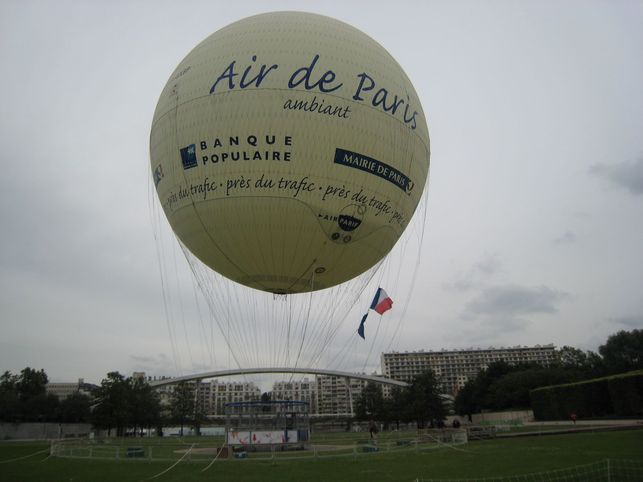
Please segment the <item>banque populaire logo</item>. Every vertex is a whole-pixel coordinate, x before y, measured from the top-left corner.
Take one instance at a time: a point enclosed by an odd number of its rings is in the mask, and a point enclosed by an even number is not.
[[[190,169],[198,166],[196,155],[196,148],[194,144],[188,146],[180,149],[180,155],[182,163],[184,169]]]

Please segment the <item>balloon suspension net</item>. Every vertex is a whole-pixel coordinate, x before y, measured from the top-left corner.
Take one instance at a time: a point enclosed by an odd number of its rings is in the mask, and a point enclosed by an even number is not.
[[[150,204],[160,271],[164,310],[176,375],[195,372],[195,367],[222,368],[275,367],[316,367],[366,373],[378,369],[379,354],[395,348],[402,332],[410,301],[415,289],[423,242],[427,203],[425,194],[418,208],[417,221],[411,223],[392,251],[374,266],[350,281],[328,288],[299,294],[279,295],[250,288],[233,282],[212,270],[195,257],[168,228],[157,200],[152,197],[154,184],[150,182]],[[357,335],[358,322],[368,310],[371,300],[378,287],[384,287],[395,301],[395,307],[383,317],[370,315],[366,327],[366,340]]]

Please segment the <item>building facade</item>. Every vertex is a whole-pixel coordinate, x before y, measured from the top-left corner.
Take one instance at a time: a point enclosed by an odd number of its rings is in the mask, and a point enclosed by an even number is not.
[[[83,378],[79,378],[77,382],[59,382],[47,383],[46,388],[46,393],[56,395],[61,402],[70,396],[77,393],[89,396],[91,396],[93,389],[99,388],[95,384],[85,383]]]
[[[364,380],[326,375],[316,375],[316,411],[311,413],[318,415],[328,415],[349,416],[355,414],[355,407],[364,387],[368,382]]]
[[[313,379],[305,378],[301,380],[276,381],[273,385],[271,394],[271,400],[293,400],[309,402],[309,411],[310,415],[331,416],[335,415],[348,416],[355,413],[355,406],[367,382],[363,380],[327,375],[318,375]],[[229,402],[256,401],[261,399],[261,389],[254,382],[245,382],[223,381],[214,379],[200,382],[193,381],[185,382],[193,391],[197,388],[196,399],[200,411],[207,416],[223,416],[225,412],[225,404]],[[155,388],[160,396],[161,404],[167,411],[171,404],[174,385],[167,385]],[[141,378],[149,382],[163,380],[169,377],[146,376],[141,372],[137,372],[132,375]]]
[[[204,381],[189,381],[184,383],[191,388],[192,394],[196,388],[196,400],[198,408],[204,415],[225,415],[225,403],[230,402],[235,402],[259,400],[261,396],[260,388],[252,382],[239,382],[231,381],[225,382],[215,379]],[[166,410],[170,407],[175,385],[165,385],[156,388],[157,393],[159,393],[161,405]],[[145,376],[145,373],[139,372],[135,372],[132,377],[140,377],[149,382],[164,380],[171,377]]]
[[[496,348],[382,353],[381,358],[381,370],[384,377],[411,383],[415,377],[430,368],[439,379],[441,392],[446,395],[455,395],[464,384],[492,363],[502,360],[510,364],[533,363],[548,366],[558,360],[557,352],[553,344],[542,346]],[[271,400],[296,400],[308,402],[310,416],[354,416],[357,404],[368,381],[343,376],[325,375],[316,375],[313,379],[305,378],[301,380],[276,381],[272,387]],[[196,399],[200,410],[207,416],[223,416],[225,412],[225,404],[231,402],[259,401],[262,394],[260,388],[253,382],[225,381],[214,379],[205,381],[194,381],[186,382],[193,390],[197,388]],[[163,406],[169,407],[172,398],[173,386],[157,387]],[[149,382],[165,378],[147,377],[142,373],[138,373],[134,376],[144,376]],[[390,386],[382,386],[383,393],[386,397],[390,392]]]
[[[317,409],[317,397],[316,382],[312,381],[305,377],[303,380],[297,381],[279,381],[274,383],[272,388],[271,399],[274,400],[291,400],[308,402],[309,406],[309,413],[316,413]]]
[[[204,402],[205,413],[213,415],[221,415],[225,414],[225,404],[229,402],[234,402],[255,401],[261,399],[261,389],[253,382],[225,382],[213,380],[209,382],[202,382],[203,387],[209,385],[209,390],[204,390],[208,395],[210,403]]]
[[[513,365],[521,363],[536,363],[544,366],[548,366],[557,360],[557,353],[553,344],[543,346],[539,345],[531,347],[508,347],[480,349],[452,350],[383,353],[381,357],[381,368],[383,376],[402,381],[412,382],[413,378],[428,369],[432,369],[440,381],[442,394],[455,394],[470,379],[475,377],[479,371],[487,368],[491,363],[503,360],[509,364]]]

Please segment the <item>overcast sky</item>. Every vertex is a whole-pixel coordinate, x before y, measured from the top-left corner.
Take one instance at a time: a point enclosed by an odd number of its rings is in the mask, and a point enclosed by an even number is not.
[[[402,325],[392,350],[407,350],[548,344],[596,350],[612,332],[643,327],[643,4],[636,0],[502,1],[386,1],[262,2],[59,1],[3,0],[0,4],[0,64],[2,71],[0,130],[2,149],[0,188],[0,370],[18,371],[26,366],[45,369],[53,381],[71,381],[81,377],[97,383],[109,370],[173,375],[228,366],[229,360],[219,347],[216,361],[189,356],[177,361],[172,338],[183,332],[188,345],[196,312],[187,296],[180,320],[163,310],[172,282],[162,286],[159,267],[171,263],[178,279],[186,266],[182,257],[159,260],[155,236],[169,228],[152,220],[148,144],[153,110],[172,69],[196,44],[221,27],[252,14],[276,10],[302,10],[324,14],[352,24],[382,44],[400,63],[416,87],[428,120],[432,150],[426,221],[419,270],[405,311],[399,302],[383,321]],[[380,352],[363,357],[368,344],[357,345],[339,368],[378,370]],[[399,286],[385,286],[395,301],[407,298]],[[181,329],[167,328],[180,321]]]

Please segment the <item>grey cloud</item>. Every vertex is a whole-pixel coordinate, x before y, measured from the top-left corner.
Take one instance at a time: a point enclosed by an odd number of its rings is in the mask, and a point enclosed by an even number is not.
[[[636,195],[643,195],[643,156],[640,156],[636,161],[628,161],[612,164],[596,164],[591,167],[590,172],[607,180],[617,186],[623,188]]]
[[[199,363],[193,362],[190,368],[190,373],[202,373],[214,370],[214,367],[211,366],[203,363]]]
[[[482,327],[486,333],[494,339],[496,334],[505,334],[518,332],[524,330],[529,323],[529,321],[518,318],[491,318],[483,320]]]
[[[554,244],[560,245],[571,244],[575,243],[577,239],[576,234],[570,231],[567,231],[559,237],[553,240]]]
[[[174,373],[176,365],[173,358],[166,354],[161,352],[156,355],[147,356],[133,355],[129,355],[128,369],[132,371],[140,371],[144,372],[148,375],[155,376],[177,376],[183,373]],[[213,370],[213,367],[204,363],[199,363],[195,361],[191,361],[190,363],[186,363],[182,368],[184,373],[200,373]],[[127,373],[129,376],[131,373]]]
[[[465,315],[459,318],[466,322],[455,331],[448,333],[444,336],[445,341],[454,346],[459,347],[463,347],[463,340],[475,340],[475,347],[480,348],[490,346],[494,346],[498,347],[504,344],[510,344],[510,340],[516,339],[516,335],[528,329],[531,325],[530,321],[517,317],[499,316],[501,317],[485,317],[479,320],[475,320],[470,316]]]
[[[135,362],[138,363],[144,364],[153,362],[156,363],[156,359],[154,357],[148,356],[144,356],[130,355],[130,359]],[[167,358],[164,354],[160,354],[161,359],[162,358]]]
[[[565,293],[545,286],[535,287],[526,287],[514,285],[494,286],[483,290],[477,298],[469,302],[465,308],[467,313],[474,315],[488,315],[512,317],[540,313],[557,313],[557,304],[569,296]]]
[[[610,321],[611,322],[623,325],[635,329],[639,329],[643,328],[643,315],[633,315],[627,316],[620,316],[622,317],[611,318]]]
[[[499,271],[501,263],[496,255],[492,254],[485,254],[482,259],[473,265],[467,272],[457,274],[455,282],[442,284],[444,289],[455,291],[467,291],[480,286],[485,281]]]
[[[129,355],[129,365],[133,371],[141,371],[145,372],[149,375],[168,375],[167,370],[174,365],[173,361],[164,353],[160,353],[155,356],[147,356]]]
[[[476,263],[475,268],[478,272],[488,276],[495,274],[499,269],[501,264],[496,255],[487,254],[480,262]]]

